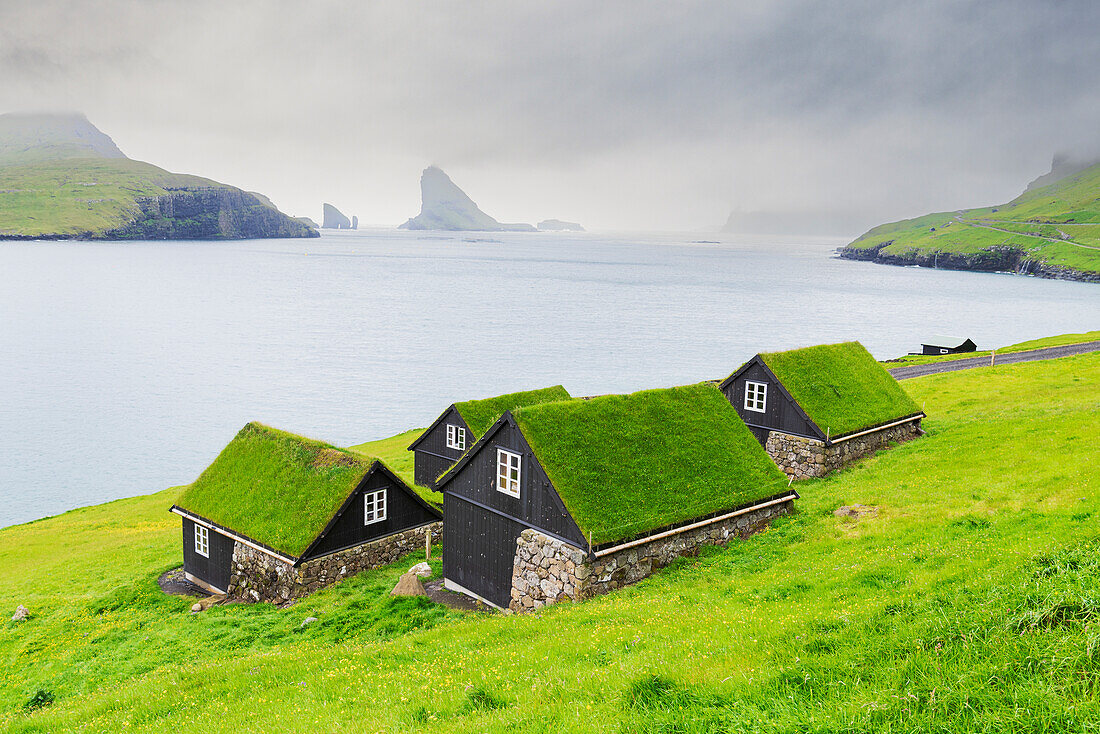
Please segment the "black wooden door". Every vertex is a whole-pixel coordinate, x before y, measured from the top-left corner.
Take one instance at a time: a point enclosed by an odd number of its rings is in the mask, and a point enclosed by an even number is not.
[[[507,608],[510,602],[512,574],[517,538],[527,526],[453,497],[448,497],[444,509],[444,576],[472,592],[503,608]]]

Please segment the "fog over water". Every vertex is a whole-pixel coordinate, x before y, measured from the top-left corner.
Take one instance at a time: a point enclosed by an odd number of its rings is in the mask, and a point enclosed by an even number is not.
[[[880,222],[936,211],[1004,202],[1044,170],[1056,150],[1095,149],[1100,110],[1100,4],[1091,0],[893,1],[686,2],[668,3],[600,2],[348,2],[106,0],[95,2],[0,2],[0,110],[81,109],[132,157],[266,193],[286,212],[318,218],[324,200],[367,223],[398,224],[419,211],[418,171],[439,164],[491,215],[504,222],[532,222],[552,217],[581,222],[590,229],[692,230],[722,223],[731,211],[804,221],[808,211],[821,232],[851,235]]]
[[[858,338],[880,359],[904,354],[930,332],[970,336],[983,348],[1096,327],[1100,320],[1100,294],[1095,285],[1012,276],[891,267],[833,259],[834,243],[774,244],[732,240],[700,244],[682,235],[419,233],[380,230],[329,233],[320,240],[144,243],[4,243],[0,248],[0,315],[0,437],[0,526],[191,481],[246,422],[257,420],[345,446],[429,424],[450,402],[561,383],[575,396],[629,391],[724,377],[757,351]]]

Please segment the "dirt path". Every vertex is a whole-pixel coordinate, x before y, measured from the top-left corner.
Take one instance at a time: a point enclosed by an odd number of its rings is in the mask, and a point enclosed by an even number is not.
[[[1095,250],[1100,250],[1100,247],[1096,246],[1082,244],[1069,239],[1066,233],[1059,231],[1063,238],[1048,237],[1044,235],[1019,232],[1000,228],[973,220],[966,220],[957,215],[954,218],[958,223],[974,227],[978,227],[1007,234],[1017,235],[1039,239],[1054,243],[1064,243],[1073,245],[1081,248]]]
[[[1050,359],[1092,352],[1100,351],[1100,341],[1092,341],[1077,344],[1058,346],[1020,352],[1001,354],[995,356],[994,364],[997,365]],[[896,379],[901,380],[934,374],[990,366],[990,355],[978,357],[967,358],[927,364],[898,367],[888,370]]]

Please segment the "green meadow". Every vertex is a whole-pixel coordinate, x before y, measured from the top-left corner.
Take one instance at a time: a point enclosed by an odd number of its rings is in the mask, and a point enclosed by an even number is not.
[[[1100,331],[1091,331],[1087,332],[1064,334],[1027,341],[1002,347],[995,348],[996,354],[1006,354],[1034,350],[1051,347],[1071,345],[1100,340]],[[991,356],[991,350],[986,349],[973,352],[944,355],[908,355],[882,363],[888,368],[912,364],[924,364],[986,356]]]
[[[904,258],[933,253],[971,254],[1002,248],[1019,249],[1028,259],[1090,273],[1100,273],[1100,164],[1048,185],[1026,192],[1012,201],[998,206],[938,213],[877,226],[847,246],[855,251],[883,246],[881,251],[885,254]]]
[[[603,597],[522,616],[457,612],[420,600],[387,596],[399,573],[418,558],[354,577],[283,610],[267,605],[226,605],[192,616],[189,600],[162,596],[155,583],[158,574],[181,563],[179,520],[167,512],[179,489],[82,509],[0,531],[0,608],[7,614],[24,603],[33,615],[25,623],[0,622],[0,728],[13,732],[111,731],[428,732],[1083,732],[1100,727],[1100,471],[1100,353],[909,379],[902,386],[927,411],[926,436],[864,460],[836,475],[798,484],[797,513],[749,540],[682,559],[640,584]],[[359,447],[397,466],[410,436]],[[878,514],[857,520],[834,517],[833,510],[852,502],[877,506]]]

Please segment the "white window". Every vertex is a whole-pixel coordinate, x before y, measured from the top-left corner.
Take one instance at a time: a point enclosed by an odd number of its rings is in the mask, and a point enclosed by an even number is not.
[[[521,455],[502,449],[497,450],[497,475],[496,488],[500,491],[517,498],[520,496],[521,461]]]
[[[939,354],[948,354],[949,352],[949,350],[945,348],[940,348],[939,352],[941,353]]]
[[[370,524],[380,522],[385,520],[387,516],[387,500],[386,489],[365,493],[364,497],[365,517],[365,524]]]
[[[758,382],[746,381],[745,392],[744,409],[759,412],[766,412],[767,384]]]
[[[466,447],[466,432],[465,428],[451,424],[447,424],[447,447],[450,448],[464,451]]]
[[[209,557],[209,541],[208,528],[197,524],[194,524],[194,544],[195,552],[204,557]]]

